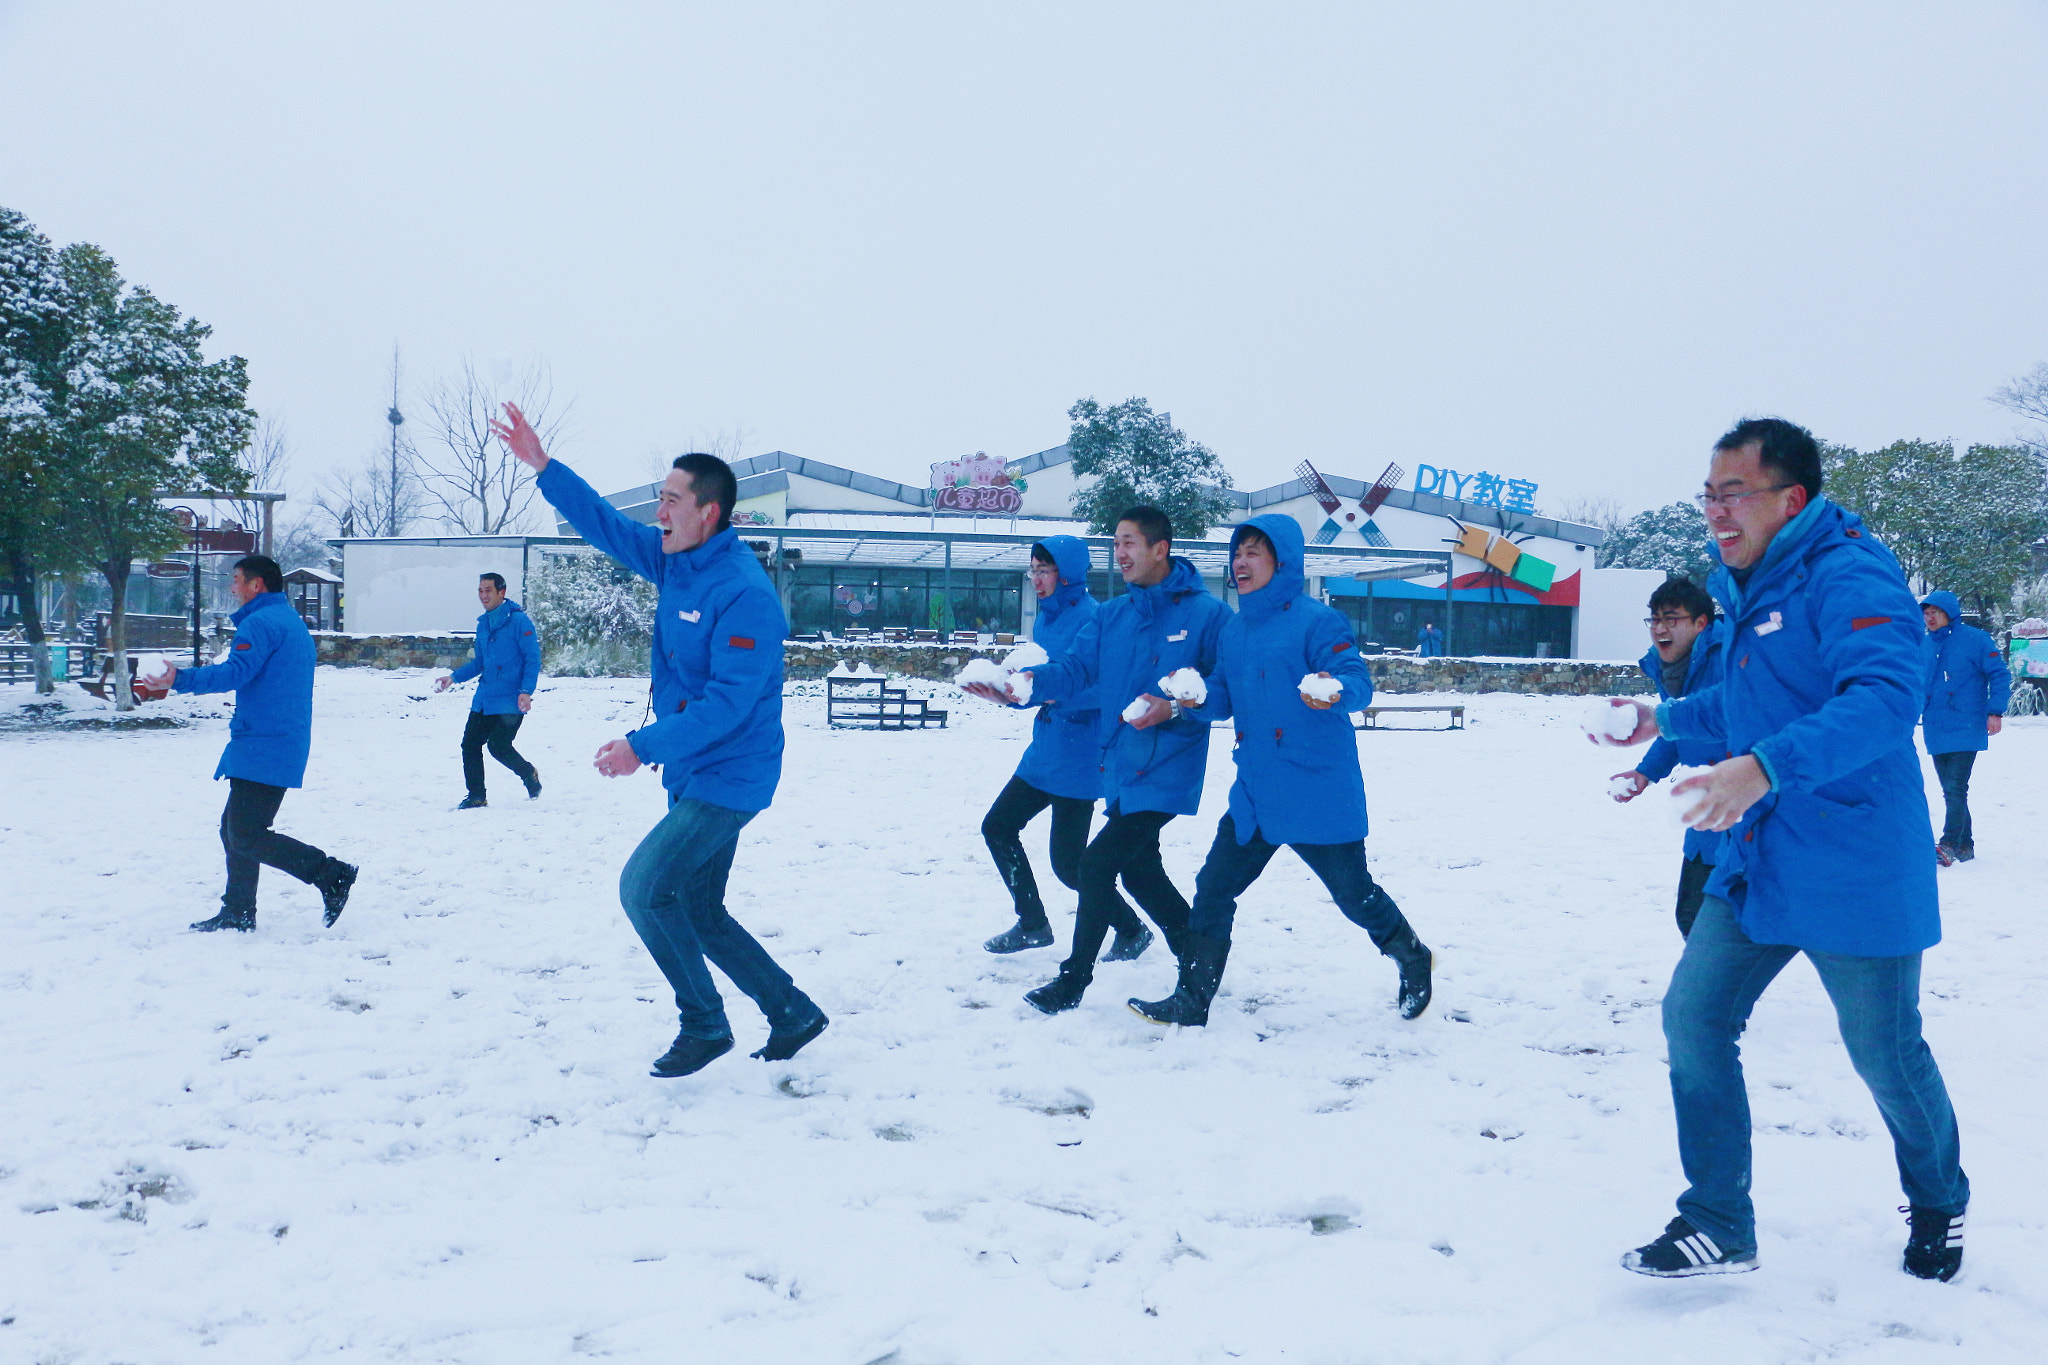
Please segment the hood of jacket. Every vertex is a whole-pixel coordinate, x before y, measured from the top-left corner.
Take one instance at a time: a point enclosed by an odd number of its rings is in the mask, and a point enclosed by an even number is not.
[[[1282,514],[1266,514],[1249,519],[1233,530],[1230,546],[1232,558],[1247,530],[1257,530],[1273,545],[1276,561],[1275,574],[1263,588],[1239,595],[1239,611],[1250,620],[1265,620],[1304,592],[1304,538],[1299,525],[1293,517]]]
[[[1949,624],[1939,631],[1931,632],[1937,637],[1961,623],[1961,605],[1955,594],[1946,590],[1937,590],[1927,594],[1921,601],[1922,606],[1932,606],[1944,612],[1949,617]]]
[[[1038,602],[1036,611],[1050,623],[1086,596],[1090,560],[1088,548],[1083,540],[1070,536],[1053,536],[1033,545],[1033,553],[1041,551],[1052,560],[1059,574],[1059,585],[1054,592]]]
[[[1206,592],[1200,573],[1190,560],[1177,555],[1170,558],[1169,570],[1163,581],[1148,587],[1130,586],[1129,591],[1134,606],[1142,617],[1149,620],[1156,615],[1160,604],[1190,593]]]

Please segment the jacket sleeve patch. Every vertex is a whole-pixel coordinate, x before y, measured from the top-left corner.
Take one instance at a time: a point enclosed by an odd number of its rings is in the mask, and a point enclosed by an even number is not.
[[[1348,640],[1341,640],[1332,647],[1332,653],[1341,652],[1351,647],[1351,642]]]
[[[731,636],[728,642],[730,648],[751,650],[755,648],[755,642],[751,637]]]
[[[234,649],[239,650],[247,650],[251,648],[251,644],[246,641],[239,641],[234,644]]]
[[[1859,631],[1872,627],[1890,624],[1892,619],[1888,616],[1872,616],[1853,619],[1851,623],[1852,631]]]

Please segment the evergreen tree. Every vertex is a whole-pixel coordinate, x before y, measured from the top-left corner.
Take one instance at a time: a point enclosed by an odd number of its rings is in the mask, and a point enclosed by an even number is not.
[[[1711,547],[1711,535],[1699,505],[1689,500],[1638,513],[1614,529],[1596,551],[1596,568],[1660,569],[1673,576],[1688,578],[1702,585],[1719,565],[1719,557]]]
[[[528,576],[522,606],[534,622],[542,640],[546,672],[559,676],[644,676],[648,667],[657,594],[653,585],[597,554],[551,554],[541,556],[538,570]]]
[[[1211,526],[1228,520],[1237,511],[1234,501],[1220,491],[1231,488],[1230,476],[1215,453],[1171,425],[1168,415],[1154,413],[1145,399],[1134,397],[1106,409],[1093,398],[1083,398],[1067,411],[1073,424],[1068,441],[1076,477],[1093,480],[1078,486],[1071,501],[1075,514],[1088,522],[1088,534],[1113,535],[1118,514],[1134,505],[1149,504],[1167,513],[1177,538],[1201,539]]]

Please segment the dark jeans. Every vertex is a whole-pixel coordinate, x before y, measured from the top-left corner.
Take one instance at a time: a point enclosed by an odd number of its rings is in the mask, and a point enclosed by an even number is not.
[[[665,818],[641,840],[620,876],[620,899],[625,912],[674,991],[682,1032],[701,1039],[730,1038],[732,1031],[706,959],[759,1006],[774,1032],[796,1031],[812,1023],[820,1011],[757,941],[725,911],[724,894],[741,829],[755,815],[689,799],[675,800]]]
[[[1238,898],[1258,878],[1279,849],[1255,831],[1249,843],[1239,844],[1233,817],[1226,813],[1219,823],[1217,834],[1196,882],[1196,897],[1188,925],[1195,934],[1229,942]],[[1362,839],[1342,844],[1288,844],[1324,885],[1343,915],[1367,931],[1375,945],[1383,950],[1410,927],[1392,898],[1369,875]]]
[[[329,858],[323,851],[271,830],[287,788],[231,777],[229,795],[221,817],[220,834],[226,858],[227,883],[222,906],[231,912],[255,911],[260,868],[265,863],[309,884],[328,871]]]
[[[1055,875],[1068,889],[1078,889],[1080,865],[1093,817],[1094,800],[1054,796],[1013,775],[985,816],[980,831],[1005,885],[1011,893],[1020,924],[1026,928],[1050,927],[1021,836],[1022,829],[1049,805],[1052,809],[1050,856]]]
[[[1092,974],[1093,965],[1111,928],[1127,935],[1143,927],[1115,887],[1118,879],[1161,930],[1176,953],[1188,922],[1189,906],[1164,872],[1159,847],[1159,831],[1175,817],[1168,813],[1145,811],[1124,815],[1113,805],[1106,813],[1106,822],[1083,852],[1078,875],[1079,900],[1073,945],[1062,971]]]
[[[1682,865],[1676,900],[1676,921],[1682,937],[1689,937],[1704,897],[1706,886],[1714,870],[1714,865],[1699,857],[1687,857]]]
[[[1756,1244],[1751,1196],[1751,1120],[1738,1043],[1754,1003],[1800,948],[1754,943],[1744,934],[1728,902],[1711,896],[1704,900],[1662,1006],[1681,1159],[1690,1187],[1678,1202],[1678,1211],[1727,1250],[1752,1250]],[[1806,950],[1836,1010],[1842,1038],[1854,1068],[1870,1089],[1893,1139],[1902,1185],[1910,1204],[1959,1215],[1969,1201],[1969,1183],[1960,1166],[1957,1123],[1938,1067],[1922,1036],[1918,1004],[1921,956],[1855,957]]]
[[[461,741],[463,772],[468,794],[482,799],[486,794],[482,753],[486,745],[494,758],[517,775],[523,783],[531,784],[535,776],[534,767],[513,748],[512,742],[525,718],[523,714],[491,714],[471,711]]]
[[[1978,756],[1976,750],[1931,755],[1944,798],[1945,818],[1941,841],[1963,850],[1974,850],[1972,821],[1967,803],[1969,785],[1974,763]]]

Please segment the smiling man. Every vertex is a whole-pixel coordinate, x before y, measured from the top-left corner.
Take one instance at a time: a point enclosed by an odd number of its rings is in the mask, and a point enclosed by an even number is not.
[[[1738,1044],[1755,1001],[1794,956],[1807,955],[1835,1007],[1843,1043],[1889,1128],[1910,1217],[1903,1269],[1917,1277],[1948,1281],[1960,1268],[1969,1185],[1960,1164],[1958,1126],[1940,1071],[1922,1035],[1918,1001],[1922,952],[1940,940],[1934,861],[1926,855],[1928,810],[1913,735],[1927,679],[1920,612],[1895,558],[1866,531],[1859,517],[1821,497],[1822,459],[1812,434],[1782,419],[1748,419],[1723,436],[1715,448],[1701,501],[1723,565],[1709,584],[1727,614],[1726,657],[1719,685],[1654,707],[1641,703],[1630,745],[1656,737],[1717,745],[1728,757],[1674,789],[1698,794],[1693,827],[1728,833],[1662,1007],[1682,1166],[1690,1183],[1663,1235],[1623,1257],[1627,1269],[1667,1277],[1754,1270],[1758,1248],[1751,1194],[1751,1119]]]
[[[456,670],[435,680],[436,692],[474,678],[480,680],[460,745],[467,794],[456,809],[474,809],[488,805],[482,754],[487,745],[494,758],[520,778],[530,799],[538,799],[542,789],[536,769],[512,745],[531,706],[540,673],[541,653],[533,621],[516,602],[509,600],[503,575],[489,571],[479,577],[478,598],[484,610],[477,623],[473,659]]]
[[[623,910],[674,990],[681,1031],[651,1073],[666,1078],[692,1074],[733,1047],[732,1029],[706,963],[714,964],[761,1009],[772,1031],[755,1057],[772,1062],[790,1057],[825,1030],[827,1017],[725,908],[725,890],[741,829],[771,801],[779,780],[783,747],[781,712],[785,617],[766,574],[729,524],[737,486],[729,465],[708,453],[678,456],[663,482],[653,528],[627,518],[545,450],[537,434],[513,403],[493,429],[519,459],[537,472],[540,493],[592,544],[660,590],[652,639],[652,722],[600,747],[593,765],[605,776],[628,776],[647,764],[661,768],[669,812],[637,846],[620,877]]]

